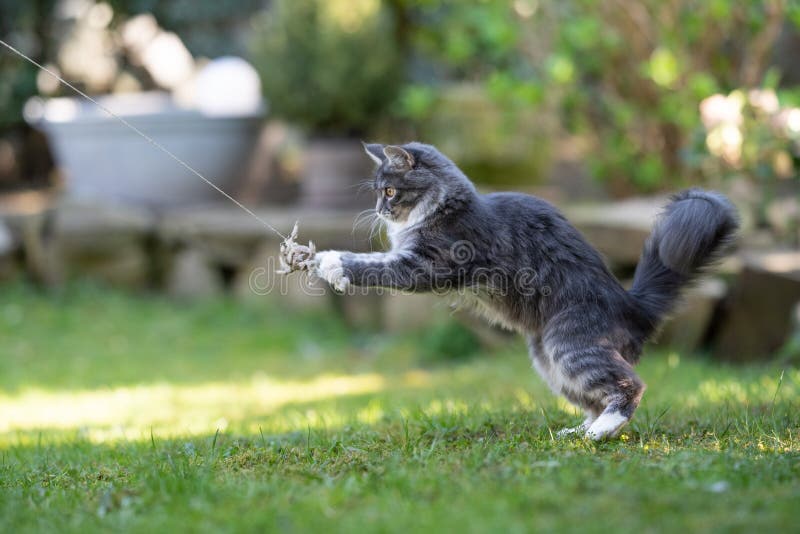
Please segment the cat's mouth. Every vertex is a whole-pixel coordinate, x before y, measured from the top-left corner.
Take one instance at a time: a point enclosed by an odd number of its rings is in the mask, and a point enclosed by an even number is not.
[[[379,210],[381,211],[376,211],[378,217],[386,222],[395,223],[397,222],[396,218],[390,211],[386,210]]]

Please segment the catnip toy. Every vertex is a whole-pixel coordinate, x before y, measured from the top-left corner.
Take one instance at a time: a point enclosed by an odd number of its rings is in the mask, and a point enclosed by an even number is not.
[[[310,271],[315,264],[316,247],[310,240],[306,246],[296,242],[298,231],[298,223],[296,222],[290,235],[284,239],[280,246],[280,269],[276,272],[279,274],[288,274],[295,271]]]

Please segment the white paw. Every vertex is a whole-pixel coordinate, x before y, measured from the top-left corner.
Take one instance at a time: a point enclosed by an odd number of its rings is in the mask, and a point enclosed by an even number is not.
[[[323,251],[316,254],[317,264],[316,272],[318,276],[328,282],[339,293],[345,292],[351,281],[345,276],[341,260],[341,253],[337,251]]]
[[[587,419],[582,423],[576,427],[564,428],[557,432],[556,437],[561,438],[567,437],[572,435],[585,432],[590,426],[592,422],[592,419]]]
[[[564,438],[569,436],[586,430],[582,425],[578,425],[580,426],[564,428],[560,430],[556,433],[556,438]]]
[[[586,433],[586,437],[596,441],[608,438],[615,437],[621,429],[629,420],[617,411],[612,413],[603,413],[590,425]]]

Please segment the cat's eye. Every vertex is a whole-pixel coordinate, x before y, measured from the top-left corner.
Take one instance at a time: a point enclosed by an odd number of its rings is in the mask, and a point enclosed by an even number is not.
[[[392,198],[396,195],[397,191],[394,187],[388,187],[384,188],[384,194],[386,198]]]

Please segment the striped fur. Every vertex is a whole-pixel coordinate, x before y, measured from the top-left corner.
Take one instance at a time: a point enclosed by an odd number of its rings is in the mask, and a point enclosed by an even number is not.
[[[587,418],[577,429],[594,440],[614,436],[632,416],[646,387],[633,369],[644,344],[676,302],[682,288],[725,252],[738,227],[736,212],[727,199],[718,193],[693,189],[676,194],[663,212],[644,248],[631,291],[626,291],[609,271],[601,257],[555,207],[536,197],[514,193],[479,194],[459,168],[432,146],[412,143],[402,146],[364,145],[378,166],[373,185],[378,197],[376,211],[390,225],[392,250],[384,254],[321,253],[325,261],[318,274],[342,288],[353,286],[384,287],[413,291],[434,291],[458,296],[493,321],[522,333],[528,340],[533,365],[554,391],[585,410]]]

